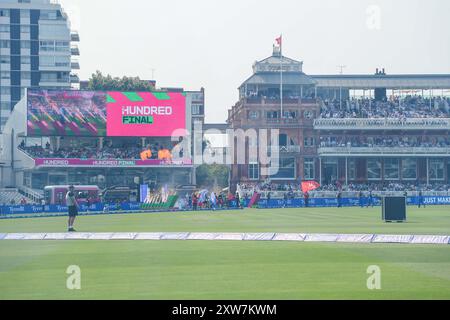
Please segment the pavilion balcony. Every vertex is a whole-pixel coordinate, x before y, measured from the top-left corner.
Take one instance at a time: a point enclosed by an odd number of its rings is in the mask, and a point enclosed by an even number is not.
[[[281,99],[277,98],[252,97],[248,97],[243,99],[244,103],[247,104],[258,104],[272,106],[270,105],[275,105],[277,106],[281,105]],[[311,104],[315,104],[317,103],[317,99],[311,98],[292,98],[287,97],[283,98],[283,105],[292,105]]]
[[[271,155],[276,153],[282,155],[290,154],[301,153],[301,146],[297,145],[291,145],[287,146],[270,146],[267,148],[267,152],[270,156]],[[264,152],[266,151],[261,151]]]
[[[299,119],[295,118],[266,118],[266,122],[267,124],[286,125],[295,125],[299,123]]]
[[[371,157],[394,156],[398,156],[431,157],[435,156],[440,157],[450,157],[450,147],[319,147],[318,152],[319,156],[323,156],[344,157],[348,156],[357,157]]]
[[[73,30],[72,32],[71,30],[71,41],[74,42],[78,42],[80,41],[80,37],[78,31]]]
[[[408,119],[364,118],[346,118],[338,119],[331,118],[329,119],[316,119],[314,122],[314,129],[323,130],[450,130],[450,118],[412,118]]]

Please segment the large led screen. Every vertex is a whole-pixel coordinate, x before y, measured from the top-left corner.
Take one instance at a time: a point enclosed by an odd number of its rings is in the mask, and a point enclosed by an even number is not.
[[[104,92],[82,91],[66,91],[28,90],[28,95],[27,104],[28,109],[27,116],[27,130],[28,136],[106,136],[106,95]]]
[[[170,136],[178,129],[186,129],[186,100],[183,93],[152,92],[113,92],[28,90],[28,99],[27,130],[29,136],[131,136],[166,137]]]
[[[108,92],[107,101],[107,120],[106,127],[108,136],[140,136],[165,137],[172,136],[175,130],[185,128],[186,117],[185,110],[185,96],[181,93],[151,92],[144,92],[138,93],[130,92],[126,93],[118,92]]]

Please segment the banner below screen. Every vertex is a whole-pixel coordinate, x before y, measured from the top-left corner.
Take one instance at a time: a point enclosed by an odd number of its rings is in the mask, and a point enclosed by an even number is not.
[[[192,165],[192,159],[188,159],[172,160],[170,161],[154,159],[148,160],[122,160],[114,159],[106,160],[84,159],[61,159],[53,158],[55,159],[48,158],[46,159],[40,158],[34,160],[37,167],[82,167],[84,166],[89,167],[135,167],[158,166],[188,166]]]

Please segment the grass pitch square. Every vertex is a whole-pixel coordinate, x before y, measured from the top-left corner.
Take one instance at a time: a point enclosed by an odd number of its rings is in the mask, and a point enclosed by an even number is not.
[[[450,299],[450,245],[322,243],[271,241],[185,241],[119,240],[110,241],[94,240],[42,240],[36,241],[0,240],[0,299]],[[76,229],[82,232],[237,232],[336,233],[358,234],[362,233],[444,235],[450,234],[450,207],[429,207],[422,209],[409,207],[407,222],[402,224],[388,224],[381,221],[380,208],[313,208],[261,210],[251,209],[234,212],[200,212],[88,216],[77,218]],[[11,220],[0,220],[0,233],[25,232],[64,232],[66,228],[66,217]],[[381,290],[368,290],[368,266],[379,266]],[[81,289],[67,289],[68,266],[79,266]]]

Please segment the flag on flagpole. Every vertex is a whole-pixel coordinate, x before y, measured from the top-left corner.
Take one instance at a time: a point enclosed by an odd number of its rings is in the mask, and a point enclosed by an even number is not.
[[[275,39],[277,43],[277,44],[281,49],[282,43],[282,35],[279,36],[279,37]]]

